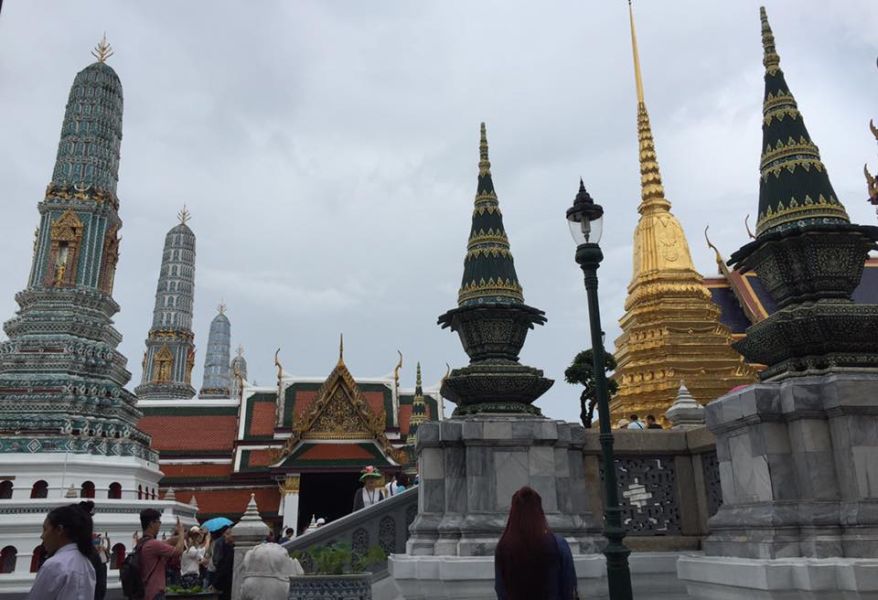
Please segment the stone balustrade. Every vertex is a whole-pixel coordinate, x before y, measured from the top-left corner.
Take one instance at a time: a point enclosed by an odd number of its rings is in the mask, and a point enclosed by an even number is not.
[[[345,543],[350,545],[354,552],[364,554],[369,547],[378,545],[387,554],[405,552],[406,541],[409,536],[409,526],[417,515],[419,487],[415,486],[372,506],[352,513],[316,529],[310,530],[283,545],[289,551],[305,551],[334,543]],[[373,582],[385,578],[388,574],[386,562],[373,572]],[[311,566],[306,558],[301,561],[307,573]]]
[[[624,524],[628,530],[626,544],[634,551],[661,551],[698,550],[708,531],[707,520],[716,513],[722,502],[722,496],[714,437],[704,426],[686,430],[614,430],[614,449]],[[596,516],[603,512],[602,459],[597,429],[589,429],[585,435],[585,483],[591,508]]]

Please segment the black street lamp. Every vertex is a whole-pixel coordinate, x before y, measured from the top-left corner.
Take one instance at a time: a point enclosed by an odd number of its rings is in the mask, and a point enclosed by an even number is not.
[[[610,600],[633,600],[628,559],[630,551],[624,544],[625,529],[622,525],[617,486],[613,447],[613,435],[611,431],[609,401],[605,371],[605,356],[597,290],[598,285],[597,270],[603,257],[599,244],[602,231],[603,208],[592,200],[580,179],[580,187],[572,207],[567,210],[567,218],[574,241],[578,244],[575,257],[583,272],[588,304],[593,353],[593,371],[596,389],[604,476],[604,534],[607,540],[604,552],[606,558],[609,594]]]

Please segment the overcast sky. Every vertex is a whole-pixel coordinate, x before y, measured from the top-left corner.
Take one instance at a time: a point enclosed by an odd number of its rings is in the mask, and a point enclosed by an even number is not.
[[[577,420],[579,390],[563,382],[563,370],[576,352],[590,346],[584,289],[564,217],[581,177],[606,212],[600,280],[603,322],[612,349],[631,273],[632,238],[639,196],[634,87],[626,6],[623,0],[446,2],[176,2],[8,0],[0,17],[0,177],[3,209],[0,242],[0,320],[12,317],[29,272],[37,206],[50,179],[69,86],[105,30],[116,54],[109,61],[123,82],[125,105],[119,187],[123,238],[114,294],[122,309],[115,319],[132,374],[131,389],[141,382],[140,362],[151,317],[164,237],[185,202],[197,237],[195,331],[198,355],[192,383],[200,387],[209,323],[223,298],[232,324],[233,347],[243,344],[252,380],[265,385],[274,381],[273,354],[279,346],[285,370],[298,375],[327,376],[336,362],[339,332],[345,332],[345,360],[356,377],[391,372],[399,349],[404,353],[403,385],[413,386],[415,361],[421,360],[427,385],[468,361],[455,334],[438,329],[436,317],[456,305],[476,184],[479,121],[487,121],[494,180],[526,302],[547,312],[548,324],[531,332],[521,358],[557,382],[538,403],[549,417]],[[639,0],[635,4],[646,95],[668,199],[687,234],[697,268],[709,276],[716,268],[701,233],[709,223],[713,240],[727,256],[745,242],[744,215],[756,216],[763,85],[758,1]],[[878,115],[878,4],[872,0],[771,0],[767,7],[786,76],[841,199],[855,222],[875,224],[861,169],[865,161],[878,170],[878,154],[866,123]]]

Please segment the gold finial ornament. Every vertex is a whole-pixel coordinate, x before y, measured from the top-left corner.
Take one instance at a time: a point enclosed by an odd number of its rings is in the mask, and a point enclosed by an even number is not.
[[[773,74],[779,69],[780,58],[776,51],[774,36],[767,18],[767,14],[764,6],[760,6],[760,17],[762,28],[762,41],[764,53],[763,63],[768,73]]]
[[[221,314],[225,314],[227,307],[227,306],[222,299],[220,303],[217,307],[218,313]]]
[[[628,0],[629,12],[629,16],[632,44],[633,57],[634,61],[635,79],[638,103],[641,104],[645,102],[639,56],[633,12],[632,1]]]
[[[482,176],[488,175],[492,172],[490,170],[491,164],[489,160],[489,151],[486,133],[486,124],[481,121],[480,130],[480,159],[478,164],[479,170],[479,175]]]
[[[344,363],[343,354],[344,350],[343,333],[340,333],[339,350],[339,357],[338,361],[339,365]]]
[[[178,212],[177,217],[181,224],[186,224],[191,218],[191,214],[184,203],[182,210]]]
[[[756,239],[755,235],[750,228],[749,223],[749,212],[745,217],[744,224],[745,222],[745,228],[750,239]]]
[[[722,273],[722,266],[724,265],[724,261],[720,252],[716,246],[712,243],[708,236],[709,226],[708,224],[704,230],[704,235],[707,245],[711,249],[715,252],[715,259],[717,263],[720,267],[720,273]]]
[[[100,42],[92,51],[91,54],[101,63],[105,63],[107,59],[113,55],[114,53],[111,46],[107,41],[105,32]]]

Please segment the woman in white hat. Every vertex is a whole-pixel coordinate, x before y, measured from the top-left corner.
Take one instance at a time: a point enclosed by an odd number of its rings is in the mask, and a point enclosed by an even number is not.
[[[355,511],[376,504],[384,499],[384,494],[381,486],[382,476],[378,469],[371,465],[364,468],[361,472],[360,480],[363,484],[363,487],[355,492],[353,504],[353,511]]]
[[[207,546],[205,542],[207,536],[203,534],[200,528],[196,525],[191,527],[186,536],[185,549],[181,556],[180,562],[181,566],[181,579],[182,587],[189,589],[200,585],[201,579],[200,567],[204,559]]]

